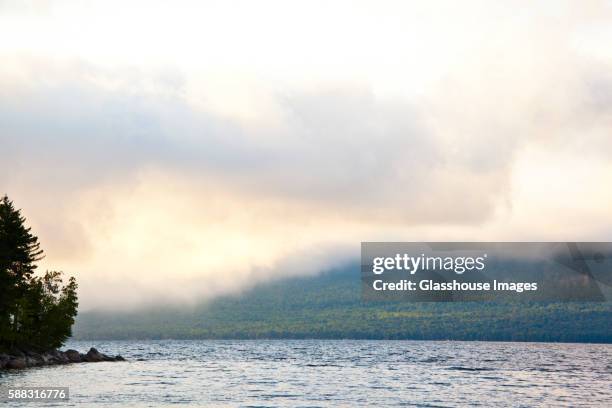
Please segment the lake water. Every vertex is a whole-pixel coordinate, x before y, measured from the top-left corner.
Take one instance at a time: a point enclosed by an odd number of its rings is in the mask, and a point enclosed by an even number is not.
[[[69,406],[169,406],[179,404],[198,406],[448,406],[612,406],[612,345],[521,343],[396,341],[278,341],[206,341],[70,342],[66,347],[86,351],[91,345],[108,354],[121,354],[130,361],[124,362],[91,363],[39,368],[1,373],[0,383],[10,386],[67,386],[70,390]],[[45,406],[29,402],[28,406]]]

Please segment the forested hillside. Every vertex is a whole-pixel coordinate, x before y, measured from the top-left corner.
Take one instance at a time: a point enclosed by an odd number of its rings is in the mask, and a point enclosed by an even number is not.
[[[360,282],[358,265],[312,277],[287,279],[259,286],[239,296],[224,297],[213,302],[189,309],[169,308],[150,309],[126,314],[106,313],[83,313],[77,320],[74,337],[84,339],[234,338],[240,339],[263,338],[310,338],[409,339],[501,340],[527,341],[612,342],[612,307],[610,303],[527,303],[508,304],[480,303],[363,303],[360,298]]]

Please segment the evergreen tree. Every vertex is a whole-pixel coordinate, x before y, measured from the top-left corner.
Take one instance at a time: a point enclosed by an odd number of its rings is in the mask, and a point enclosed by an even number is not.
[[[25,219],[6,195],[0,201],[0,349],[8,350],[15,348],[44,350],[59,347],[71,334],[71,327],[77,312],[76,281],[71,277],[67,285],[63,286],[60,272],[47,272],[41,277],[34,276],[37,261],[43,259],[43,252],[36,236],[31,233],[31,229],[25,226]]]

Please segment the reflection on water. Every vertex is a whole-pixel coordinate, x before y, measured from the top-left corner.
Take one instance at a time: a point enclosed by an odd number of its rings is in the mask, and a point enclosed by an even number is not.
[[[461,406],[465,405],[498,406],[612,406],[612,345],[517,343],[403,341],[277,341],[203,341],[71,342],[66,347],[83,351],[93,346],[108,354],[120,354],[130,360],[124,363],[96,363],[40,368],[2,373],[1,384],[11,386],[68,386],[70,390],[70,406],[162,406],[176,404],[190,404],[194,406],[365,406]]]

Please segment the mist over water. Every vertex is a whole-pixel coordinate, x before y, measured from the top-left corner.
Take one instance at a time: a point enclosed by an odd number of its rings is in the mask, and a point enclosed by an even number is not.
[[[455,406],[474,405],[487,406],[612,406],[612,345],[578,344],[402,341],[317,341],[177,341],[153,341],[69,342],[65,347],[84,350],[93,345],[103,352],[123,355],[129,360],[124,363],[98,363],[48,367],[2,373],[1,383],[7,386],[70,386],[70,406],[169,406],[177,404],[196,406],[387,406]]]

